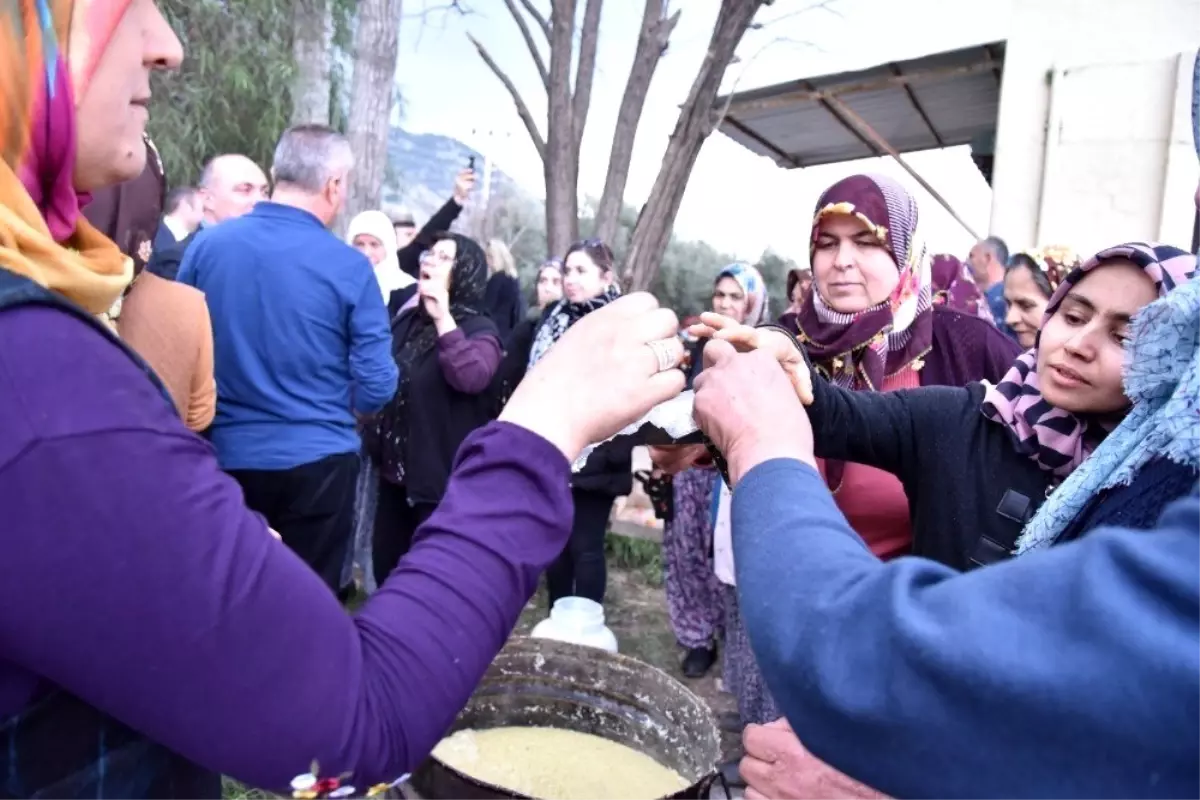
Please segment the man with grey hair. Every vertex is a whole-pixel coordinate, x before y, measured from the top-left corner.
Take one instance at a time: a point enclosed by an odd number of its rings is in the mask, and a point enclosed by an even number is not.
[[[188,250],[178,279],[205,292],[213,324],[218,397],[216,417],[209,433],[222,467],[241,484],[247,505],[262,514],[283,539],[337,592],[353,525],[353,511],[361,445],[355,418],[380,410],[396,391],[398,370],[392,357],[389,319],[371,266],[366,257],[327,230],[344,205],[354,158],[346,138],[325,126],[305,125],[286,130],[276,148],[272,170],[275,186],[271,200],[258,203],[250,213],[212,228]]]
[[[1009,249],[1004,240],[996,236],[990,236],[977,242],[971,249],[968,260],[975,282],[983,292],[987,301],[994,321],[999,329],[1014,339],[1015,334],[1004,321],[1007,315],[1006,303],[1003,292],[1003,283],[1009,257]]]

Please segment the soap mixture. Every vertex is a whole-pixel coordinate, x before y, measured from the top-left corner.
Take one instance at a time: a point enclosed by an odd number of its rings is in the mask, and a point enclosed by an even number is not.
[[[651,800],[669,796],[686,788],[690,784],[676,772],[637,750],[595,735],[548,727],[503,727],[494,729],[460,731],[442,740],[432,754],[446,764],[475,779],[535,798],[553,798],[557,800],[594,800],[599,797],[620,800]]]

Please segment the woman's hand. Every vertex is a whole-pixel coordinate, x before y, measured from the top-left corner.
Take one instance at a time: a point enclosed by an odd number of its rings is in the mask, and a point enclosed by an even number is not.
[[[819,759],[806,749],[792,730],[785,718],[763,725],[748,725],[743,733],[745,755],[738,768],[747,785],[746,800],[786,800],[790,798],[854,798],[864,800],[877,800],[886,796],[840,772]]]
[[[525,428],[550,441],[572,462],[586,445],[605,440],[646,414],[652,407],[677,395],[685,387],[685,376],[679,368],[659,372],[659,359],[648,343],[661,340],[660,349],[677,364],[683,359],[683,344],[676,336],[678,321],[673,311],[660,308],[652,295],[637,292],[617,300],[579,320],[524,377],[499,419]]]
[[[706,465],[711,459],[706,446],[702,444],[696,445],[665,445],[648,447],[651,462],[657,470],[666,475],[676,475],[697,465]]]
[[[456,178],[453,195],[454,201],[461,206],[465,206],[474,187],[476,182],[475,170],[469,168],[460,171]]]
[[[763,349],[740,355],[729,342],[716,339],[705,348],[706,368],[695,381],[694,419],[726,459],[731,485],[735,486],[746,473],[762,462],[777,458],[793,458],[815,466],[812,431],[806,412],[773,357]]]
[[[449,331],[442,329],[447,321],[453,319],[449,311],[449,304],[448,291],[443,280],[433,277],[429,277],[423,274],[418,283],[418,289],[424,309],[437,328],[440,335]]]
[[[783,368],[802,403],[809,406],[813,401],[812,378],[803,356],[789,337],[778,331],[768,328],[756,328],[739,323],[731,318],[711,312],[701,314],[701,322],[690,327],[688,331],[697,336],[730,342],[739,352],[749,352],[755,350],[764,350],[770,353]]]

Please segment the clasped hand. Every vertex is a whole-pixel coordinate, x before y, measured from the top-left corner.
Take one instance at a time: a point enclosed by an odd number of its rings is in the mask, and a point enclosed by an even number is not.
[[[710,340],[704,351],[705,369],[695,382],[695,420],[727,460],[731,481],[736,484],[753,466],[773,458],[795,458],[814,465],[811,425],[802,405],[813,402],[811,375],[803,358],[789,337],[775,330],[748,327],[718,314],[707,313],[689,331]],[[657,468],[670,475],[693,466],[704,454],[704,447],[651,447],[651,458]]]
[[[523,378],[499,419],[527,428],[553,443],[572,462],[586,445],[605,440],[683,390],[686,378],[680,369],[661,370],[658,354],[648,343],[661,341],[674,365],[684,357],[675,313],[661,308],[651,295],[639,292],[617,300],[577,322]],[[695,420],[726,458],[734,483],[756,464],[771,458],[794,458],[813,463],[811,427],[799,398],[812,396],[806,366],[788,337],[744,327],[717,315],[704,315],[702,324],[692,330],[713,339],[705,350],[705,370],[696,381]],[[703,446],[685,451],[686,458],[673,460],[664,471],[679,471],[684,460],[693,463],[704,455]],[[662,462],[664,452],[679,456],[680,450],[654,449]]]
[[[677,365],[683,360],[683,344],[677,337],[678,319],[672,310],[660,308],[653,295],[638,292],[618,299],[581,319],[562,336],[523,378],[499,419],[530,429],[555,445],[572,462],[585,446],[608,439],[644,415],[654,406],[679,394],[685,386],[685,376],[679,368],[660,371],[659,355],[647,344],[661,340],[660,350]]]

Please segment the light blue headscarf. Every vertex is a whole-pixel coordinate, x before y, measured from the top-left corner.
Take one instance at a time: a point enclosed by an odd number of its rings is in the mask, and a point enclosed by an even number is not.
[[[1051,545],[1096,494],[1111,487],[1129,484],[1141,467],[1160,456],[1185,466],[1200,467],[1200,277],[1194,277],[1139,312],[1132,325],[1132,339],[1126,350],[1124,389],[1134,407],[1098,448],[1069,475],[1037,512],[1017,541],[1016,555]]]
[[[759,270],[755,267],[743,262],[736,262],[727,266],[720,271],[714,281],[714,285],[726,276],[735,280],[742,289],[748,299],[744,324],[753,327],[760,325],[767,319],[769,311],[768,307],[769,303],[766,284]]]

